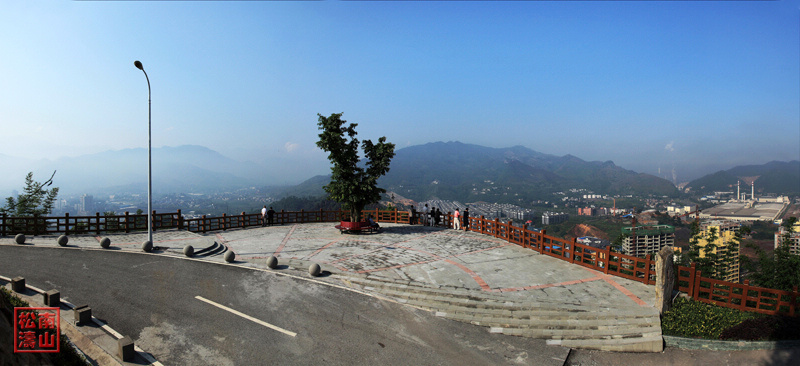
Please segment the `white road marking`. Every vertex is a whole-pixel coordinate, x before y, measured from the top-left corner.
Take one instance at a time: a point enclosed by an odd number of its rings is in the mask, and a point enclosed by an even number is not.
[[[296,337],[297,333],[289,331],[263,321],[240,312],[234,309],[225,306],[199,296],[194,297],[199,300],[207,303],[217,307],[249,320],[261,325],[288,335],[292,337]]]

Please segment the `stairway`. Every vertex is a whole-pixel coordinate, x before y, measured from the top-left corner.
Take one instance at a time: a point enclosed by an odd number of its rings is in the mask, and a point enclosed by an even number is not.
[[[489,332],[542,339],[546,339],[548,344],[574,348],[595,349],[607,351],[642,352],[662,352],[663,344],[659,314],[654,308],[635,305],[625,309],[596,307],[587,305],[556,303],[543,301],[512,299],[501,294],[446,286],[436,287],[423,285],[409,281],[396,281],[370,276],[364,276],[337,272],[334,276],[353,287],[367,292],[379,294],[404,304],[435,312],[437,316],[491,328]]]

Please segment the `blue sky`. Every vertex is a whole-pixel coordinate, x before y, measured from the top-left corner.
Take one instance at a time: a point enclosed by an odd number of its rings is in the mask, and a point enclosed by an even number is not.
[[[494,147],[521,145],[555,155],[572,154],[586,160],[611,160],[628,169],[663,174],[675,167],[679,181],[703,172],[771,161],[800,159],[800,1],[679,1],[351,2],[29,1],[9,0],[0,5],[0,124],[3,138],[0,155],[48,159],[147,146],[147,83],[132,61],[141,59],[152,84],[153,146],[203,145],[239,160],[264,161],[291,182],[328,172],[326,155],[315,147],[317,114],[343,113],[346,120],[358,123],[359,137],[372,140],[384,135],[399,148],[436,141],[459,141]]]

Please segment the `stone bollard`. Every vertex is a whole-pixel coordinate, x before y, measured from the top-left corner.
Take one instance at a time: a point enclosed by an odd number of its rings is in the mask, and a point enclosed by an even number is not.
[[[134,357],[135,353],[134,344],[132,340],[129,336],[125,336],[118,340],[118,355],[124,362],[131,361]]]
[[[309,274],[313,277],[318,277],[321,273],[321,268],[319,264],[315,263],[309,266]]]
[[[60,235],[57,239],[58,246],[59,245],[63,247],[67,245],[69,240],[69,239],[67,235]]]
[[[235,258],[235,254],[234,252],[229,250],[224,256],[224,260],[227,262],[231,263],[234,262]]]
[[[278,266],[278,260],[275,256],[271,256],[267,259],[266,264],[270,269],[276,269]]]
[[[668,246],[661,249],[657,254],[656,260],[655,307],[662,315],[670,309],[672,294],[675,282],[674,254],[673,248]]]
[[[110,238],[106,237],[104,237],[100,242],[100,246],[105,249],[109,248],[111,243],[111,242]]]
[[[151,252],[153,249],[153,243],[149,241],[146,241],[142,243],[142,250],[145,252]]]
[[[189,245],[188,245],[184,247],[183,253],[188,257],[192,257],[194,254],[194,250],[193,246]]]
[[[76,325],[86,325],[91,323],[92,315],[91,308],[87,305],[82,305],[74,309],[74,317]]]
[[[44,304],[49,307],[60,307],[61,302],[60,301],[60,292],[57,290],[53,289],[48,291],[43,294]]]
[[[15,242],[18,244],[24,244],[26,239],[26,237],[25,235],[20,233],[15,236]]]
[[[12,285],[12,289],[14,292],[21,293],[25,292],[26,288],[26,284],[25,279],[24,277],[16,277],[12,279],[11,283]]]

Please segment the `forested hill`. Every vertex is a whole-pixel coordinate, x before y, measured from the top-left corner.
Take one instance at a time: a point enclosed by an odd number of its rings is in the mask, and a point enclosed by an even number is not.
[[[436,142],[423,145],[412,146],[397,150],[389,172],[379,180],[379,186],[416,201],[434,198],[470,202],[478,201],[518,203],[534,200],[552,200],[554,192],[565,191],[574,188],[584,188],[599,194],[642,194],[675,195],[679,192],[669,181],[647,174],[638,173],[616,166],[613,162],[585,161],[572,155],[558,156],[541,153],[525,147],[493,148],[456,142]],[[310,181],[299,186],[305,192],[309,191]],[[325,185],[319,183],[319,177],[315,177],[314,185]]]
[[[726,170],[707,175],[691,182],[687,185],[694,191],[702,193],[712,193],[716,191],[736,191],[737,180],[743,181],[740,185],[742,192],[750,193],[750,187],[747,183],[755,177],[755,189],[757,193],[794,194],[800,194],[800,161],[795,161],[786,162],[774,161],[761,165],[755,165],[739,166]]]

